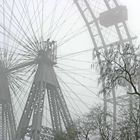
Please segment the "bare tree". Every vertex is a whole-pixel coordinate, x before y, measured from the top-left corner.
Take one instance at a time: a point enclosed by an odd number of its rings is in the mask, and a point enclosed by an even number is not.
[[[57,132],[55,133],[54,140],[73,140],[77,139],[78,140],[78,132],[77,131],[76,124],[73,124],[73,125],[67,128],[67,132],[63,130],[64,131]]]
[[[115,89],[119,86],[125,87],[127,89],[127,93],[131,94],[135,94],[140,96],[139,87],[140,89],[140,59],[138,55],[136,54],[138,50],[138,47],[136,50],[132,45],[128,44],[120,44],[114,47],[109,47],[104,51],[100,50],[97,54],[101,56],[101,74],[99,79],[99,83],[102,83],[100,82],[104,81],[104,86],[101,90],[100,93],[105,93],[109,95],[111,92],[113,96],[113,123],[112,138],[113,140],[116,136],[116,100]]]
[[[103,121],[104,116],[104,112],[101,106],[99,105],[97,105],[97,106],[91,109],[91,110],[87,116],[91,123],[91,124],[96,126],[96,131],[95,131],[97,135],[99,135],[101,140],[110,140],[111,136],[111,130],[112,132],[111,127],[111,118],[110,120],[111,116],[110,113],[107,113],[106,115],[108,119],[107,118],[106,125],[104,125],[104,119]]]
[[[90,138],[94,135],[97,128],[96,124],[92,122],[94,121],[92,120],[86,115],[85,115],[81,117],[76,121],[76,123],[78,131],[79,138],[83,140],[90,140]]]
[[[56,134],[54,138],[54,140],[67,140],[67,136],[65,132],[61,132],[60,134],[60,132]]]
[[[135,96],[134,100],[132,101],[134,101],[132,106],[132,110],[130,111],[129,107],[127,106],[124,107],[124,106],[120,108],[118,116],[117,131],[117,135],[119,139],[120,140],[139,140],[140,136],[140,109],[140,105],[138,96]],[[130,115],[131,117],[131,123],[130,120]]]
[[[97,52],[101,55],[102,59],[101,66],[102,64],[102,74],[99,79],[99,84],[103,78],[105,82],[105,87],[99,92],[107,91],[105,92],[110,93],[112,90],[112,88],[120,86],[127,87],[125,88],[131,87],[132,91],[133,92],[127,92],[130,94],[135,94],[140,96],[140,92],[138,90],[138,86],[137,86],[140,76],[140,59],[138,55],[136,55],[136,51],[132,45],[126,44],[122,44],[115,47],[110,47],[104,52]]]

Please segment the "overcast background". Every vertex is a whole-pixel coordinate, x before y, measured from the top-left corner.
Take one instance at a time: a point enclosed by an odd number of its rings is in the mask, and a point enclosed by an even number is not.
[[[128,10],[128,24],[130,31],[131,31],[138,36],[140,36],[140,1],[138,0],[119,0],[120,2],[121,3],[127,6]],[[138,39],[139,40],[140,42],[140,39]]]
[[[101,94],[99,98],[98,91],[100,88],[97,84],[99,74],[99,70],[94,71],[91,67],[92,59],[92,53],[93,45],[90,38],[89,34],[86,30],[78,36],[71,40],[67,42],[63,45],[58,47],[58,57],[62,57],[68,54],[71,54],[76,52],[85,50],[90,49],[90,51],[85,53],[81,53],[81,54],[75,57],[68,57],[65,59],[58,59],[58,65],[57,69],[58,79],[62,87],[62,91],[68,105],[70,112],[77,117],[77,115],[83,113],[100,101]],[[66,42],[65,35],[71,38],[70,33],[75,32],[81,27],[85,25],[76,7],[72,6],[72,1],[68,0],[46,0],[47,1],[44,5],[44,17],[43,28],[44,38],[46,41],[48,37],[52,30],[52,24],[50,24],[53,18],[51,18],[52,14],[52,9],[54,12],[56,1],[57,1],[58,5],[55,14],[56,20],[55,18],[54,23],[59,20],[63,23],[64,21],[63,29],[62,26],[58,26],[55,31],[52,35],[52,39],[56,40],[58,43],[63,44],[63,36]],[[0,0],[0,4],[5,6],[3,7],[0,17],[5,17],[5,24],[3,24],[3,18],[0,19],[0,25],[5,26],[5,25],[9,28],[11,25],[11,33],[22,42],[25,41],[25,46],[27,42],[26,42],[24,34],[19,25],[16,21],[19,20],[22,27],[30,37],[32,32],[32,28],[27,26],[29,24],[30,26],[29,18],[26,13],[33,17],[32,23],[33,29],[38,31],[36,35],[39,39],[41,31],[36,27],[40,26],[40,19],[42,16],[41,11],[39,19],[38,12],[42,10],[42,3],[38,7],[39,0],[29,0],[31,1],[24,0],[16,0],[17,7],[15,6],[13,11],[16,17],[16,19],[13,16],[12,23],[6,15],[7,11],[11,16],[10,8],[6,6],[7,4],[6,2],[4,5],[2,0]],[[128,6],[128,23],[129,29],[133,35],[140,36],[140,0],[119,0],[119,3]],[[19,111],[23,110],[25,102],[26,102],[27,96],[29,92],[23,90],[21,94],[17,92],[17,95],[23,104],[20,109],[18,102],[13,95],[17,109],[15,109],[17,113],[16,117],[20,115]],[[7,44],[7,40],[10,42],[8,47],[15,45],[18,49],[19,45],[15,40],[10,40],[8,35],[5,39],[5,34],[0,34],[0,40],[2,43],[4,40]],[[102,9],[105,10],[99,3],[104,0],[87,0],[93,2],[97,2],[97,5],[92,5],[94,11]],[[109,34],[113,32],[105,32],[106,38],[112,41],[112,37],[117,36],[114,31],[113,34]],[[70,8],[63,12],[63,9],[66,2],[69,2]],[[23,6],[20,5],[27,1],[28,6],[23,11]],[[12,9],[12,4],[13,0],[7,0],[8,4]],[[34,6],[38,11],[34,17]],[[61,13],[65,16],[60,20]],[[27,81],[27,85],[31,84],[30,81]],[[5,47],[4,43],[1,46]],[[21,47],[19,51],[21,54]],[[24,14],[20,14],[19,11],[22,13]],[[72,27],[73,30],[71,30],[71,25]],[[3,29],[0,30],[3,32]],[[69,88],[66,87],[69,86]],[[27,88],[24,89],[27,90]]]

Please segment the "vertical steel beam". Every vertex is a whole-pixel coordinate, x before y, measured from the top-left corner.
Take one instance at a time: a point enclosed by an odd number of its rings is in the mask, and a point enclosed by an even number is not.
[[[38,92],[36,100],[36,102],[33,115],[32,128],[33,134],[32,138],[33,136],[33,140],[40,140],[40,136],[42,123],[43,109],[44,104],[45,90],[46,84],[44,82],[40,82],[38,89],[39,89]]]
[[[53,68],[53,64],[50,59],[47,52],[41,52],[40,55],[38,62],[38,68],[35,75],[33,84],[26,103],[16,134],[16,140],[20,140],[25,138],[27,131],[28,128],[30,127],[30,139],[35,140],[40,140],[42,136],[41,129],[42,131],[42,121],[44,105],[44,100],[47,93],[48,95],[48,99],[52,124],[53,128],[54,134],[61,133],[62,129],[61,119],[64,123],[67,130],[72,126],[72,120],[64,98],[60,89],[59,86],[55,72]],[[31,124],[31,128],[29,125]]]
[[[106,48],[106,45],[101,31],[97,20],[93,13],[91,8],[90,7],[90,6],[87,1],[88,0],[74,0],[75,3],[80,13],[84,20],[89,32],[93,45],[95,50],[99,65],[100,69],[100,75],[102,75],[101,70],[102,68],[101,63],[101,59],[99,53],[98,54],[99,48],[97,47],[99,47],[96,41],[94,34],[90,25],[91,24],[93,24],[95,22],[96,27],[98,32],[97,33],[100,38],[101,36],[101,39],[104,49]],[[80,1],[83,1],[86,6],[86,10],[88,10],[92,18],[91,20],[90,18],[90,23],[88,20],[85,14],[85,12],[80,5]],[[106,93],[103,94],[104,100],[104,112],[106,112],[107,112],[107,100]],[[106,113],[105,113],[104,118],[104,123],[106,123]],[[105,84],[103,80],[102,83],[102,87],[105,87]]]
[[[27,100],[26,103],[22,116],[20,120],[20,121],[16,134],[16,138],[14,139],[19,140],[20,140],[24,138],[26,134],[27,129],[29,125],[29,123],[34,107],[36,99],[36,92],[37,88],[34,82],[31,88],[31,91],[30,92]]]

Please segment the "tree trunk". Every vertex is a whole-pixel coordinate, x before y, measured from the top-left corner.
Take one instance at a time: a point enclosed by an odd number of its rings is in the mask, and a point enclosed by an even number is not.
[[[105,91],[103,94],[104,102],[104,119],[103,117],[104,121],[104,127],[106,127],[106,122],[107,110],[107,99]]]
[[[114,140],[115,139],[116,131],[116,115],[117,117],[116,111],[117,107],[116,102],[116,95],[114,87],[112,90],[113,102],[113,125],[112,134],[112,138],[110,139]]]

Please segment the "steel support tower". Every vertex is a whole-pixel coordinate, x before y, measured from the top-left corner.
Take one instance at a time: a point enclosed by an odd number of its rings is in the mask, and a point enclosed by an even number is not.
[[[26,136],[33,140],[47,140],[54,139],[54,137],[57,133],[61,133],[63,128],[62,121],[65,128],[71,140],[75,138],[71,138],[70,134],[74,133],[75,129],[67,106],[54,70],[54,66],[56,63],[56,50],[54,42],[44,41],[39,44],[46,44],[42,47],[37,47],[41,49],[37,53],[35,58],[32,62],[20,65],[7,71],[13,71],[27,66],[36,65],[37,67],[33,82],[30,91],[23,113],[20,121],[15,135],[15,124],[12,106],[8,81],[7,72],[1,62],[0,65],[0,112],[1,110],[0,119],[0,124],[1,122],[0,129],[0,138],[3,140],[22,140],[26,138]],[[118,13],[118,9],[122,7],[114,0],[101,0],[105,8],[103,10],[107,10],[101,12],[100,11],[101,15],[97,16],[94,12],[92,5],[92,0],[73,0],[79,11],[86,25],[90,35],[92,41],[94,46],[94,50],[96,54],[100,69],[102,69],[101,64],[101,58],[98,52],[101,50],[105,51],[107,47],[113,47],[120,43],[125,42],[129,42],[127,43],[133,44],[132,40],[136,37],[131,37],[124,19],[117,21],[113,23],[107,23],[102,19],[108,19],[104,17],[104,12],[114,13]],[[45,126],[44,127],[42,123],[44,104],[44,99],[47,95],[50,112],[52,127],[51,129]],[[117,35],[117,39],[107,43],[107,39],[112,36],[105,37],[107,36],[107,32],[105,32],[111,28],[112,28],[113,32]],[[106,93],[104,93],[104,110],[107,111],[107,100]],[[113,96],[115,99],[115,93],[113,90]],[[104,81],[102,81],[102,85],[104,88]],[[101,76],[103,74],[100,72]],[[106,117],[104,121],[106,122]],[[114,120],[115,123],[115,117]]]
[[[46,46],[39,50],[36,59],[31,63],[30,63],[26,65],[36,64],[37,66],[36,74],[35,74],[31,89],[22,115],[17,131],[15,140],[21,140],[25,139],[26,136],[28,136],[33,140],[47,140],[54,139],[53,135],[54,136],[61,133],[64,126],[67,131],[68,135],[69,138],[74,139],[70,135],[74,129],[73,123],[67,106],[64,98],[58,81],[53,67],[56,63],[55,59],[56,57],[56,45],[48,40],[47,42],[43,42],[45,45]],[[43,116],[44,102],[45,96],[47,96],[49,104],[50,113],[52,126],[52,129],[43,126],[42,121]],[[26,64],[22,65],[20,67],[24,67],[25,65]],[[62,120],[64,125],[63,127],[62,125]]]
[[[16,131],[15,119],[14,118],[13,107],[12,105],[10,92],[8,78],[8,74],[6,73],[6,69],[4,64],[1,60],[0,65],[0,139],[3,140],[14,140],[14,136]]]

